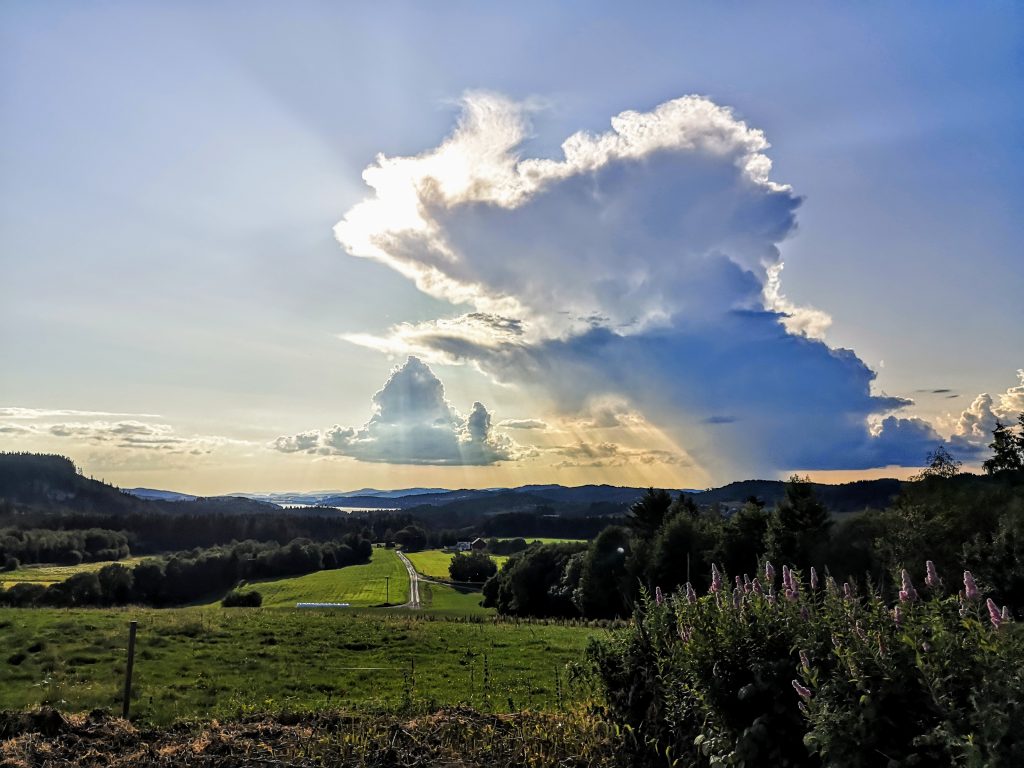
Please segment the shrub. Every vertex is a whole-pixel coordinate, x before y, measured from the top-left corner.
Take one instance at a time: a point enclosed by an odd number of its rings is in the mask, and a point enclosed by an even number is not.
[[[593,641],[587,652],[613,716],[634,728],[650,762],[681,758],[681,764],[766,766],[1015,765],[1024,764],[1024,744],[1014,731],[1024,719],[1024,635],[995,604],[978,594],[972,580],[959,595],[946,591],[932,568],[919,593],[906,575],[899,602],[891,607],[870,587],[859,597],[853,587],[812,579],[813,585],[786,568],[782,585],[773,576],[738,580],[733,588],[717,569],[709,594],[698,598],[689,586],[670,597],[643,598],[630,628],[609,640]]]
[[[484,582],[498,571],[495,561],[487,554],[482,552],[473,552],[468,554],[457,553],[452,557],[449,567],[449,574],[452,580],[466,582]]]
[[[226,594],[222,601],[222,607],[260,607],[262,604],[262,595],[257,591],[252,590],[248,591],[232,590]]]
[[[17,570],[20,566],[20,562],[17,557],[9,556],[4,559],[4,565],[3,570],[9,572]]]

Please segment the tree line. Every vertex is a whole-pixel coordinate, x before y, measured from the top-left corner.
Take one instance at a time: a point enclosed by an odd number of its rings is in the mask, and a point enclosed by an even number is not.
[[[512,557],[484,586],[484,604],[511,615],[604,618],[629,615],[642,592],[670,591],[689,583],[698,591],[708,589],[713,566],[731,575],[756,574],[764,560],[806,569],[810,567],[862,585],[869,582],[892,593],[899,588],[895,575],[904,567],[921,571],[928,559],[949,572],[969,567],[1001,603],[1024,608],[1024,471],[1001,471],[990,476],[930,474],[906,485],[891,507],[834,517],[817,498],[808,479],[791,477],[784,499],[771,509],[751,498],[737,512],[698,507],[690,497],[652,489],[633,505],[627,525],[609,526],[587,545],[533,545]]]
[[[36,583],[19,583],[0,591],[0,604],[16,607],[45,606],[67,607],[139,604],[161,607],[189,603],[229,589],[243,581],[291,576],[368,562],[372,553],[372,542],[355,534],[349,534],[339,540],[319,543],[304,539],[296,539],[284,545],[273,542],[244,541],[208,548],[179,552],[164,558],[147,559],[131,567],[116,563],[109,564],[96,571],[78,573],[64,581],[47,586]]]
[[[128,538],[123,532],[98,528],[74,530],[31,529],[1,528],[0,533],[0,566],[7,570],[13,570],[23,563],[52,563],[64,565],[76,565],[83,562],[113,561],[128,557],[130,553]]]

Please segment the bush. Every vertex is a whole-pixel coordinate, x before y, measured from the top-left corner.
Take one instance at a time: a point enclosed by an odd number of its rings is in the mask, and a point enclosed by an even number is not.
[[[4,566],[3,570],[9,572],[17,570],[20,566],[20,562],[17,557],[9,556],[4,559]]]
[[[449,567],[449,574],[452,580],[466,582],[483,582],[497,573],[497,566],[493,559],[487,554],[482,552],[473,552],[468,554],[457,553],[452,557]]]
[[[260,607],[262,604],[262,595],[257,591],[252,590],[248,591],[232,590],[222,599],[222,607]]]
[[[685,588],[669,598],[645,596],[629,630],[609,640],[593,641],[587,653],[613,716],[634,729],[650,763],[677,758],[685,765],[807,766],[986,765],[1024,765],[1024,743],[1015,733],[1024,718],[1024,634],[993,604],[967,586],[963,597],[949,592],[933,577],[919,594],[907,579],[897,605],[890,606],[871,588],[859,597],[852,587],[831,581],[811,587],[795,572],[785,570],[785,584],[743,580],[731,591],[720,574],[704,598]]]

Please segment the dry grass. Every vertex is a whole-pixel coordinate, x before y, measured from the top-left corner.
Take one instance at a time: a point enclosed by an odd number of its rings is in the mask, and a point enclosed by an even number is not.
[[[450,709],[413,716],[336,712],[313,715],[264,717],[229,722],[179,723],[163,729],[138,729],[128,722],[99,715],[64,716],[52,710],[0,715],[0,768],[58,767],[107,768],[234,766],[260,766],[264,768],[306,768],[347,765],[355,768],[439,766],[454,768],[485,765],[491,768],[558,766],[598,767],[622,765],[621,734],[596,714],[582,710],[558,713],[486,714],[466,709]]]

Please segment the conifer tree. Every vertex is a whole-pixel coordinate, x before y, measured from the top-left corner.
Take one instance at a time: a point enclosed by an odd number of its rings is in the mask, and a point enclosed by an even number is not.
[[[1014,434],[1012,427],[1008,426],[997,420],[993,433],[993,442],[989,445],[994,455],[983,463],[983,468],[987,474],[993,474],[1004,471],[1016,471],[1024,469],[1024,447],[1020,437]]]

